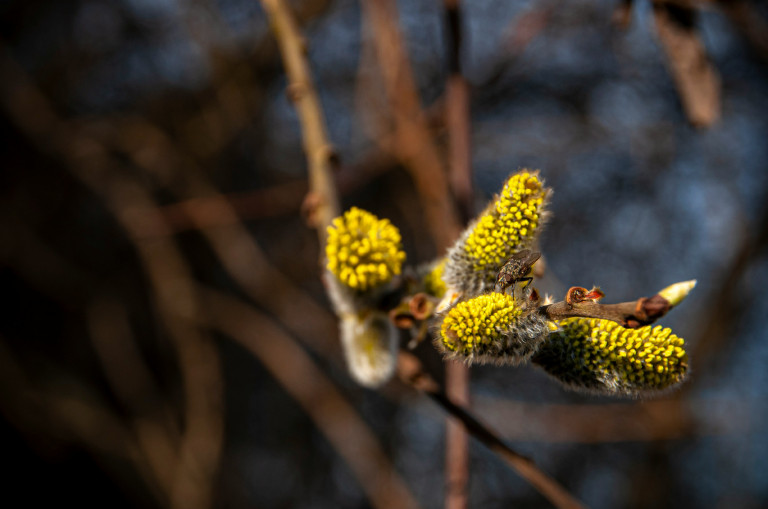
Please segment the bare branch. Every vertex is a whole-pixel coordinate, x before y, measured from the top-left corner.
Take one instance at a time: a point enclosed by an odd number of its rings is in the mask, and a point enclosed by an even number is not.
[[[225,334],[250,351],[308,414],[317,426],[350,467],[374,507],[381,509],[399,508],[416,509],[419,505],[385,453],[374,434],[362,419],[357,411],[291,336],[287,335],[278,324],[254,308],[235,299],[211,290],[201,291],[210,316],[208,325]]]
[[[474,215],[470,144],[469,86],[462,72],[461,58],[463,38],[460,0],[444,0],[449,76],[446,85],[446,96],[445,105],[448,134],[448,168],[449,182],[460,216],[461,223],[466,225]],[[468,506],[469,460],[469,442],[467,432],[462,422],[449,417],[446,432],[446,490],[445,505],[446,509],[464,509]],[[460,362],[446,361],[445,381],[447,395],[453,400],[464,406],[470,406],[470,372],[468,366]]]
[[[649,298],[642,297],[636,301],[616,304],[601,304],[593,300],[586,300],[582,301],[567,299],[563,301],[539,307],[539,309],[549,320],[556,321],[571,317],[599,318],[614,321],[627,328],[635,328],[650,324],[665,315],[671,308],[670,302],[661,295],[657,294]]]
[[[695,26],[696,12],[693,7],[676,4],[661,0],[656,0],[654,4],[653,15],[659,39],[667,57],[671,73],[677,87],[684,109],[689,120],[694,126],[707,127],[714,123],[720,116],[721,107],[719,74],[707,56],[706,50],[697,33]]]
[[[450,197],[450,190],[440,152],[431,134],[426,114],[421,107],[417,89],[405,51],[401,35],[397,25],[397,7],[393,1],[372,0],[363,2],[363,12],[372,32],[374,49],[383,77],[384,92],[387,99],[387,106],[394,120],[394,133],[391,149],[408,169],[420,196],[427,222],[438,252],[443,252],[458,236],[461,230],[457,211]]]
[[[307,158],[311,193],[308,197],[311,209],[308,216],[311,225],[317,227],[321,247],[325,245],[326,227],[331,224],[332,219],[341,213],[333,177],[333,173],[337,166],[337,156],[328,138],[324,117],[317,93],[314,87],[306,57],[306,47],[296,22],[283,0],[262,0],[263,5],[269,16],[276,39],[277,38],[289,81],[287,93],[296,106],[301,125],[305,152]]]
[[[630,441],[636,442],[683,439],[698,436],[737,435],[759,430],[764,423],[756,421],[750,410],[756,401],[750,397],[738,398],[688,398],[681,400],[676,392],[668,398],[654,400],[589,403],[583,401],[575,404],[525,402],[518,400],[487,396],[477,396],[476,411],[486,416],[499,433],[508,440],[565,443],[600,443]]]
[[[485,445],[508,465],[515,470],[555,506],[564,509],[575,509],[585,507],[553,479],[541,470],[528,458],[516,452],[501,440],[496,433],[483,424],[467,410],[450,399],[434,380],[425,372],[419,360],[412,354],[401,352],[398,365],[400,379],[427,395],[453,417],[461,421],[469,433]]]
[[[5,78],[0,89],[0,102],[20,130],[45,153],[51,153],[60,158],[74,176],[101,198],[132,240],[149,278],[160,315],[178,356],[185,398],[185,413],[184,430],[175,469],[172,491],[169,495],[172,507],[206,508],[211,502],[223,441],[223,416],[221,410],[221,378],[216,349],[210,337],[193,327],[186,318],[199,313],[187,264],[174,243],[168,239],[142,240],[142,233],[150,223],[161,230],[166,227],[151,195],[133,179],[116,170],[120,167],[104,147],[77,126],[59,118],[47,99],[6,51],[0,46],[0,67]],[[33,120],[29,118],[30,110],[38,113]],[[145,214],[134,214],[134,210],[144,210]]]

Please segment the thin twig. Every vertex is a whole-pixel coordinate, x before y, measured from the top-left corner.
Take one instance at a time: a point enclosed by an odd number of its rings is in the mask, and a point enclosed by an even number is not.
[[[95,459],[100,462],[105,470],[116,470],[112,457],[132,463],[150,491],[160,504],[167,504],[167,495],[151,472],[147,461],[133,436],[116,413],[109,410],[108,406],[92,399],[77,398],[62,394],[51,384],[39,387],[30,379],[18,360],[5,345],[4,338],[0,338],[0,386],[13,389],[0,391],[0,406],[4,418],[15,426],[21,433],[29,438],[30,446],[39,443],[39,434],[45,434],[48,440],[52,437],[56,440],[79,443],[94,454]],[[78,393],[88,393],[85,389]]]
[[[528,458],[516,452],[501,440],[498,435],[480,421],[464,408],[451,400],[439,386],[423,369],[419,360],[412,354],[401,352],[398,366],[401,379],[430,397],[447,412],[462,422],[469,433],[485,445],[496,454],[509,466],[515,470],[553,504],[559,508],[577,509],[585,507],[553,479],[542,471]]]
[[[194,160],[185,157],[183,150],[175,145],[171,139],[157,127],[145,121],[118,126],[114,139],[106,139],[106,143],[119,144],[124,129],[134,131],[132,138],[139,140],[139,146],[119,146],[120,150],[138,167],[155,176],[162,171],[169,171],[163,165],[165,161],[175,161],[174,165],[170,168],[173,178],[186,193],[197,198],[182,195],[183,200],[174,205],[175,214],[182,218],[181,223],[199,231],[205,238],[223,265],[227,272],[249,297],[282,321],[288,330],[315,348],[319,346],[326,351],[333,350],[329,338],[333,336],[336,324],[322,306],[303,292],[270,261],[262,249],[244,225],[236,207],[204,177],[205,173]],[[150,226],[139,234],[147,239],[171,234],[167,229],[157,229],[151,220],[141,223]],[[150,146],[160,157],[149,159],[142,158],[140,146]],[[300,309],[308,316],[313,316],[313,320],[295,320],[295,309]],[[131,214],[144,215],[145,210],[132,210]],[[144,136],[137,136],[136,131],[143,132]]]
[[[651,324],[666,314],[671,308],[670,303],[658,293],[649,298],[642,297],[635,301],[615,304],[601,304],[593,300],[578,300],[572,296],[586,293],[586,289],[575,287],[569,290],[566,300],[540,307],[539,312],[543,313],[549,320],[556,321],[571,317],[599,318],[614,321],[627,328],[635,328]]]
[[[141,240],[140,232],[146,229],[145,220],[163,229],[162,216],[158,213],[151,196],[135,181],[115,170],[120,164],[112,159],[104,147],[77,127],[59,118],[46,98],[4,48],[0,46],[0,65],[4,78],[0,92],[0,102],[20,130],[45,153],[51,153],[62,160],[73,176],[101,197],[133,242],[152,284],[158,310],[178,357],[184,391],[184,431],[179,449],[172,491],[169,495],[172,507],[205,508],[210,506],[223,442],[223,416],[221,410],[221,379],[217,352],[210,337],[195,328],[184,318],[196,315],[198,311],[194,293],[190,287],[191,275],[181,254],[174,243],[167,239]],[[130,212],[139,209],[146,211],[145,215],[137,215]]]
[[[445,0],[444,3],[448,52],[447,57],[449,74],[446,86],[446,96],[445,105],[448,135],[448,170],[450,187],[459,212],[461,223],[466,225],[474,215],[470,144],[469,88],[467,81],[463,75],[461,61],[463,40],[462,19],[459,0]],[[454,418],[449,418],[447,423],[446,438],[446,490],[445,505],[446,509],[465,509],[468,505],[469,461],[469,439],[464,425]],[[470,405],[470,371],[466,364],[447,360],[445,367],[445,382],[447,397],[465,407]]]
[[[308,197],[307,204],[310,223],[317,228],[321,247],[325,244],[326,228],[340,212],[339,204],[333,176],[338,160],[327,134],[325,120],[317,93],[314,87],[306,57],[306,47],[294,18],[282,0],[261,0],[269,17],[276,38],[278,42],[289,81],[287,93],[296,106],[300,118],[305,154],[307,158],[311,193]]]
[[[387,110],[391,112],[394,123],[391,149],[401,160],[409,172],[420,197],[420,203],[423,207],[427,223],[438,253],[442,253],[458,236],[461,230],[459,218],[454,203],[450,198],[450,190],[440,152],[431,134],[426,114],[421,107],[417,89],[405,51],[401,35],[397,25],[397,8],[394,1],[366,0],[363,4],[364,16],[372,32],[374,49],[382,76],[384,92],[387,99]],[[390,136],[380,136],[388,140]]]
[[[309,190],[309,182],[303,178],[262,189],[222,194],[210,184],[203,186],[191,186],[187,196],[179,197],[180,201],[160,208],[169,229],[161,231],[148,230],[146,235],[177,233],[193,229],[227,226],[249,220],[260,219],[295,213],[299,210],[303,199]],[[196,160],[188,155],[188,151],[178,145],[160,127],[144,118],[132,117],[120,117],[112,120],[108,127],[101,124],[88,126],[89,131],[102,142],[129,156],[134,164],[149,171],[159,181],[176,183],[179,178],[189,179],[188,173],[195,168],[194,174],[199,176],[206,175]],[[342,167],[334,177],[340,194],[348,193],[366,184],[373,178],[393,168],[396,164],[395,158],[378,150],[372,150],[352,165]],[[228,203],[228,207],[221,207],[222,198]],[[190,217],[189,212],[195,210],[194,222]],[[147,158],[147,153],[154,155]]]
[[[705,48],[695,29],[696,11],[692,6],[684,6],[662,0],[654,0],[653,15],[659,40],[667,56],[671,74],[677,87],[683,107],[689,120],[694,126],[707,127],[714,123],[720,116],[721,105],[720,92],[720,78],[716,69],[710,61]]]
[[[328,315],[320,306],[297,289],[291,282],[269,263],[266,257],[239,222],[236,214],[223,196],[216,193],[212,185],[200,176],[199,168],[190,161],[185,161],[191,165],[184,168],[173,168],[181,174],[176,177],[183,188],[204,196],[207,204],[216,210],[216,216],[224,218],[225,227],[212,228],[199,220],[206,214],[191,202],[187,202],[188,223],[199,227],[231,275],[254,300],[280,317],[289,330],[296,331],[315,346],[322,344],[322,339],[330,336]],[[404,498],[399,498],[405,485],[394,472],[390,475],[391,463],[379,456],[381,448],[353,407],[344,401],[344,419],[336,421],[334,416],[339,404],[334,393],[327,398],[336,402],[308,412],[314,418],[319,418],[318,426],[331,437],[333,446],[343,443],[346,448],[340,452],[346,458],[352,458],[349,465],[358,477],[368,479],[369,484],[385,484],[374,496],[382,497],[375,507],[417,507],[406,488]],[[159,132],[155,132],[156,141],[163,141],[155,146],[161,156],[158,160],[181,160],[182,156],[171,142]],[[319,372],[316,367],[312,370],[300,369],[293,377],[300,376],[302,381],[293,384],[310,388],[318,386],[315,375]],[[150,172],[158,170],[150,163],[140,160],[135,151],[126,153],[134,162]],[[251,331],[259,331],[259,341],[270,330],[280,330],[270,323],[255,325]],[[362,445],[355,441],[344,441],[350,428],[361,436]],[[305,405],[318,404],[319,398],[304,398]],[[386,478],[393,478],[396,485],[393,492],[387,484]],[[301,309],[303,320],[295,320],[295,309]],[[133,215],[144,215],[147,209],[134,209]],[[284,351],[276,357],[291,360],[291,356]],[[279,370],[284,368],[275,367],[276,358],[271,356],[272,367]],[[324,379],[320,381],[321,388],[331,383]],[[149,237],[153,236],[154,226],[146,231]],[[142,130],[153,130],[153,126],[145,125]],[[302,351],[307,363],[312,361]],[[285,367],[289,372],[295,368]],[[375,461],[369,462],[372,454]],[[241,310],[247,306],[240,304]],[[277,376],[279,382],[285,381]]]
[[[285,333],[281,326],[256,309],[233,298],[212,290],[201,291],[209,312],[210,326],[220,331],[250,351],[266,368],[281,385],[300,405],[348,464],[373,506],[379,509],[401,508],[406,509],[417,508],[419,505],[379,444],[378,440],[356,410],[293,338]]]
[[[765,425],[764,418],[757,421],[750,409],[756,402],[749,399],[688,398],[680,400],[675,393],[665,399],[595,404],[591,403],[563,404],[525,402],[496,397],[479,396],[474,403],[477,412],[486,415],[500,435],[509,440],[530,442],[593,443],[670,440],[713,435],[734,435],[748,433]]]
[[[160,391],[138,349],[137,343],[130,330],[126,308],[118,301],[105,297],[88,308],[88,323],[93,346],[101,363],[105,377],[128,413],[128,420],[141,450],[153,475],[165,493],[172,493],[174,466],[178,460],[176,452],[180,439],[180,435],[170,410],[160,403],[156,396]]]
[[[272,265],[257,243],[240,221],[232,205],[202,176],[202,172],[193,161],[186,161],[185,167],[174,168],[179,184],[192,194],[204,197],[208,206],[204,210],[188,200],[183,212],[209,243],[230,275],[253,300],[283,321],[279,326],[256,310],[234,299],[210,292],[211,298],[222,305],[205,307],[221,320],[223,331],[249,348],[267,367],[276,379],[303,406],[334,447],[347,461],[351,469],[361,482],[375,507],[419,507],[384,454],[376,438],[353,407],[346,402],[327,378],[292,338],[279,329],[284,328],[314,347],[321,346],[328,351],[332,348],[326,338],[332,337],[335,326],[325,309],[299,289]],[[182,160],[183,155],[167,136],[149,124],[143,130],[155,130],[156,149],[162,156],[159,160]],[[133,150],[126,155],[151,173],[159,169],[139,158],[137,152]],[[204,221],[211,209],[227,226],[212,227]],[[263,344],[265,336],[270,337],[269,346]],[[296,320],[298,309],[303,319]]]

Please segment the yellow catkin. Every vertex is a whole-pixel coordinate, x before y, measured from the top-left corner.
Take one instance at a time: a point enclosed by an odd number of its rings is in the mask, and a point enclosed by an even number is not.
[[[443,278],[448,288],[467,298],[493,291],[499,270],[511,256],[523,250],[532,248],[535,240],[541,231],[547,215],[546,208],[550,192],[536,171],[522,170],[508,178],[501,192],[476,220],[462,234],[454,245],[449,249]]]
[[[357,291],[366,291],[387,282],[400,273],[406,255],[402,249],[400,231],[386,219],[380,219],[367,211],[354,207],[339,217],[335,218],[329,227],[326,247],[327,267],[344,285]]]
[[[466,253],[473,261],[474,269],[480,271],[488,269],[496,270],[513,254],[529,244],[535,237],[540,224],[541,209],[546,197],[546,189],[536,173],[524,171],[514,175],[508,179],[502,191],[496,200],[477,221],[473,230],[466,240],[464,248]]]
[[[423,281],[425,291],[429,294],[439,298],[443,297],[447,290],[447,287],[442,278],[447,259],[445,258],[434,265],[434,267],[424,276]]]
[[[516,365],[527,361],[535,353],[539,346],[547,337],[550,331],[547,321],[535,309],[523,305],[511,295],[499,293],[488,293],[460,302],[450,309],[443,319],[436,344],[446,357],[468,363],[486,363]]]
[[[449,351],[469,355],[473,352],[498,341],[506,331],[510,329],[521,314],[520,308],[516,306],[514,298],[508,295],[499,293],[492,293],[479,296],[473,299],[459,303],[449,311],[442,323],[440,331],[443,345]]]
[[[533,358],[534,362],[569,386],[617,394],[634,395],[647,391],[662,390],[681,382],[685,377],[688,369],[687,355],[684,349],[684,340],[672,333],[670,329],[659,326],[647,326],[629,330],[610,320],[579,318],[569,318],[558,322],[560,329],[552,333]]]

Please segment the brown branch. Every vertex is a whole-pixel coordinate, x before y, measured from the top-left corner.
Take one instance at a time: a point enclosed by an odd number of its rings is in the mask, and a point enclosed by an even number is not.
[[[252,297],[282,318],[289,329],[299,331],[304,338],[315,338],[314,344],[318,344],[317,337],[329,337],[328,333],[322,333],[328,323],[327,314],[313,301],[309,299],[268,263],[267,259],[239,222],[236,214],[226,200],[202,178],[194,165],[183,174],[183,187],[206,196],[207,202],[229,226],[225,228],[207,228],[201,225],[207,212],[191,205],[185,212],[190,217],[190,223],[200,228],[230,273]],[[331,396],[327,405],[313,393],[313,397],[304,398],[305,405],[319,405],[319,409],[309,412],[323,421],[318,424],[330,437],[334,446],[344,443],[342,455],[350,459],[354,472],[377,486],[374,497],[379,497],[375,507],[418,507],[395,473],[389,474],[391,467],[381,453],[376,461],[370,462],[372,454],[375,459],[381,447],[374,443],[370,431],[361,430],[362,440],[347,442],[350,425],[356,431],[356,423],[365,426],[348,402],[339,410],[341,403]],[[136,223],[148,237],[156,237],[152,232],[156,230],[160,237],[167,234],[166,228],[148,225],[162,224],[162,220],[152,216],[158,209],[151,207],[129,207],[123,211],[123,215],[142,219]],[[317,377],[312,375],[319,372],[315,366],[314,370],[299,369],[297,373],[303,373],[299,386],[316,387]],[[162,154],[173,161],[181,156],[171,143],[166,140],[160,145]],[[250,330],[258,335],[251,343],[260,341],[265,330],[280,330],[276,327],[262,324]],[[151,171],[158,170],[153,164],[140,160],[136,151],[127,154]],[[294,312],[297,308],[316,319],[296,320]],[[284,350],[278,357],[292,358]],[[336,421],[340,412],[347,419]],[[370,454],[360,454],[360,449],[364,452],[373,450]],[[386,479],[390,477],[395,478],[390,482]],[[194,318],[201,319],[198,313]]]
[[[96,460],[107,470],[123,470],[123,466],[115,467],[113,459],[127,460],[132,463],[150,491],[160,504],[167,504],[167,495],[151,472],[146,458],[140,450],[134,437],[117,414],[94,398],[78,398],[63,394],[49,382],[46,387],[38,387],[27,375],[20,362],[4,343],[4,338],[0,338],[0,387],[13,389],[0,391],[0,412],[5,420],[16,427],[19,431],[41,455],[49,453],[51,449],[48,445],[52,437],[55,441],[74,442],[80,444],[93,453]],[[81,388],[77,393],[88,393],[87,389]],[[46,440],[39,440],[44,433]]]
[[[169,497],[172,507],[205,508],[211,503],[223,441],[223,416],[221,412],[221,380],[217,351],[210,337],[190,325],[188,318],[199,313],[187,264],[175,244],[165,239],[142,241],[140,232],[145,231],[149,222],[162,230],[165,226],[150,194],[134,180],[118,171],[119,165],[102,145],[82,131],[78,126],[59,118],[46,98],[5,49],[0,46],[0,69],[5,79],[0,86],[0,102],[18,128],[42,151],[60,159],[76,178],[101,198],[123,228],[133,243],[151,282],[155,301],[165,328],[178,356],[184,394],[184,430],[173,475],[173,487]],[[138,209],[146,212],[140,215],[130,213]]]
[[[446,496],[445,505],[446,509],[462,509],[468,507],[469,460],[469,441],[466,427],[462,420],[450,415],[447,422],[446,437]],[[447,360],[445,364],[445,374],[446,398],[450,397],[454,401],[463,406],[468,406],[470,402],[470,370],[466,364],[455,361]]]
[[[567,443],[599,443],[629,441],[652,441],[690,438],[694,436],[733,435],[748,433],[765,425],[764,419],[757,418],[751,410],[755,402],[748,398],[740,399],[687,398],[681,401],[676,393],[669,399],[652,400],[633,402],[589,404],[588,403],[570,404],[534,403],[480,395],[476,404],[477,412],[485,415],[498,432],[508,440]]]
[[[460,0],[444,0],[449,76],[446,85],[446,95],[445,106],[447,122],[449,163],[448,168],[450,188],[459,212],[461,223],[466,224],[474,217],[470,143],[469,87],[466,79],[462,74],[461,57],[463,40]],[[446,438],[446,490],[445,505],[446,509],[465,509],[468,505],[469,461],[469,443],[468,434],[462,422],[454,418],[449,418],[447,423]],[[470,371],[466,364],[447,360],[445,367],[445,389],[448,398],[467,408],[470,403]]]
[[[145,458],[151,472],[165,493],[172,493],[174,466],[178,460],[176,450],[180,441],[180,432],[175,424],[171,410],[157,400],[160,391],[152,376],[149,368],[143,360],[131,331],[126,308],[116,300],[104,298],[91,305],[88,310],[88,324],[93,345],[107,380],[128,414],[128,420],[139,447]]]
[[[592,299],[582,300],[571,297],[584,289],[575,287],[570,289],[566,300],[540,307],[539,311],[545,315],[549,320],[556,321],[571,317],[599,318],[614,321],[627,328],[635,328],[650,324],[662,317],[671,309],[670,303],[663,297],[657,294],[649,298],[642,297],[636,301],[613,304],[601,304]]]
[[[135,233],[145,229],[145,220],[162,226],[162,217],[156,212],[146,217],[133,215],[129,211],[139,208],[146,211],[151,210],[152,201],[146,192],[128,179],[77,171],[76,175],[86,184],[102,196],[131,237],[141,258],[154,289],[157,306],[179,358],[183,378],[185,405],[185,427],[178,453],[171,498],[173,507],[208,507],[211,503],[223,438],[223,416],[221,412],[221,378],[218,354],[212,339],[191,325],[188,319],[200,312],[194,291],[190,286],[192,279],[182,255],[172,243],[160,240],[144,241]],[[82,160],[78,158],[78,168],[93,168],[97,164],[110,164],[106,161]]]
[[[412,354],[401,352],[398,365],[400,378],[406,383],[427,395],[453,417],[461,421],[469,433],[502,459],[505,463],[516,471],[556,507],[573,509],[585,507],[553,479],[541,470],[528,458],[518,453],[512,449],[499,438],[497,434],[481,422],[463,407],[457,404],[442,391],[438,384],[424,370],[419,360]]]
[[[467,224],[475,215],[474,208],[470,142],[470,106],[469,85],[462,73],[461,58],[463,39],[460,0],[444,0],[446,16],[447,34],[449,52],[448,57],[450,74],[446,84],[445,105],[447,123],[449,160],[448,168],[450,177],[449,182],[461,216],[461,224]]]
[[[321,247],[325,245],[326,229],[333,219],[341,213],[333,176],[338,163],[336,155],[328,139],[324,117],[317,93],[314,87],[306,57],[306,47],[294,18],[282,0],[261,0],[269,17],[276,38],[279,44],[283,62],[288,76],[289,83],[287,93],[296,106],[300,121],[305,153],[307,159],[311,193],[308,197],[308,216],[310,223],[317,228]]]
[[[272,265],[255,240],[243,226],[231,204],[205,179],[197,166],[191,161],[188,167],[176,168],[178,183],[190,193],[203,196],[208,206],[203,210],[190,201],[182,202],[188,205],[181,211],[207,240],[230,275],[252,299],[281,320],[280,326],[252,308],[233,299],[211,292],[209,297],[220,304],[205,307],[215,315],[213,319],[221,330],[248,347],[267,367],[274,376],[305,409],[360,480],[375,507],[419,507],[384,454],[372,433],[356,411],[338,392],[291,337],[280,330],[281,326],[314,347],[321,346],[328,351],[338,346],[326,340],[334,335],[335,325],[326,310],[308,296]],[[184,154],[161,132],[155,132],[156,149],[163,156],[157,160],[181,160]],[[159,169],[138,157],[138,151],[131,150],[127,154],[134,162],[151,173]],[[228,226],[212,227],[205,221],[211,212]],[[265,337],[269,337],[268,345],[262,345]],[[153,130],[155,126],[147,125],[144,130]],[[300,312],[302,320],[295,319]]]
[[[180,201],[159,208],[169,228],[162,231],[151,229],[146,232],[147,236],[172,234],[199,228],[210,228],[237,224],[243,221],[265,219],[297,213],[309,189],[307,180],[302,179],[274,185],[268,188],[241,192],[221,194],[210,185],[207,186],[208,192],[199,191],[195,197],[181,197]],[[128,155],[136,165],[149,171],[158,178],[166,179],[171,172],[174,178],[183,178],[190,168],[197,168],[198,164],[192,159],[156,126],[141,117],[113,120],[114,129],[91,129],[101,141]],[[375,149],[352,165],[343,167],[334,177],[340,194],[347,194],[367,184],[374,178],[394,168],[397,163],[392,156]],[[223,210],[220,206],[221,198],[228,202],[231,212]],[[192,222],[189,213],[192,209],[196,211],[196,217]],[[148,152],[157,155],[150,158],[143,156]],[[195,173],[201,176],[204,172],[198,169]]]
[[[394,1],[366,0],[363,4],[364,17],[372,32],[372,41],[382,78],[387,111],[391,112],[394,125],[392,136],[386,135],[376,136],[380,140],[392,140],[390,149],[394,152],[408,170],[419,194],[428,226],[438,253],[442,253],[458,236],[461,230],[457,211],[450,197],[451,192],[445,175],[444,164],[439,150],[431,134],[427,116],[421,107],[417,89],[405,51],[401,35],[397,25],[397,9]]]
[[[202,290],[202,294],[207,308],[210,312],[208,318],[201,318],[201,325],[206,325],[205,320],[211,320],[207,325],[223,333],[250,351],[304,410],[349,466],[374,507],[381,509],[399,508],[410,509],[420,507],[417,502],[385,453],[378,440],[353,406],[319,368],[315,362],[281,326],[254,308],[233,298],[212,290]]]
[[[272,264],[254,238],[243,224],[236,207],[205,178],[202,169],[192,160],[186,158],[181,148],[177,147],[169,137],[155,126],[144,121],[118,125],[117,133],[107,142],[119,145],[119,149],[137,166],[154,175],[167,170],[161,167],[164,161],[175,161],[171,169],[174,179],[185,192],[198,198],[190,198],[174,204],[174,213],[183,219],[179,222],[200,232],[214,251],[229,275],[250,297],[281,320],[290,332],[316,347],[320,346],[327,350],[333,350],[329,338],[334,335],[335,323],[322,306],[299,289],[294,283]],[[170,235],[169,229],[158,229],[152,220],[141,222],[148,227],[139,234],[145,239]],[[124,130],[141,131],[145,136],[130,136],[139,141],[137,146],[119,144]],[[149,159],[142,158],[140,147],[151,145],[160,157]],[[315,320],[295,320],[295,309],[301,309]],[[130,214],[143,215],[148,211],[141,209],[133,209]]]
[[[728,16],[731,21],[739,30],[742,35],[751,45],[757,54],[764,62],[768,62],[768,22],[760,13],[756,7],[756,3],[745,0],[716,0],[716,5]]]
[[[683,107],[689,120],[694,126],[707,127],[714,123],[720,116],[721,107],[719,74],[707,56],[706,50],[695,29],[696,12],[693,7],[673,4],[663,0],[655,0],[653,4],[653,15],[660,43],[667,56],[669,68],[678,90]]]

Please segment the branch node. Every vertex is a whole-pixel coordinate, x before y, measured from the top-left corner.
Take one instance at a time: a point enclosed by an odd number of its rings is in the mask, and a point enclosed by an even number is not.
[[[301,213],[307,225],[311,228],[318,228],[321,224],[321,215],[319,212],[325,203],[325,201],[322,194],[314,191],[308,192],[303,201],[301,207]]]
[[[305,96],[307,92],[307,88],[305,84],[300,82],[293,82],[288,84],[285,90],[286,95],[289,100],[294,103],[298,102]]]

